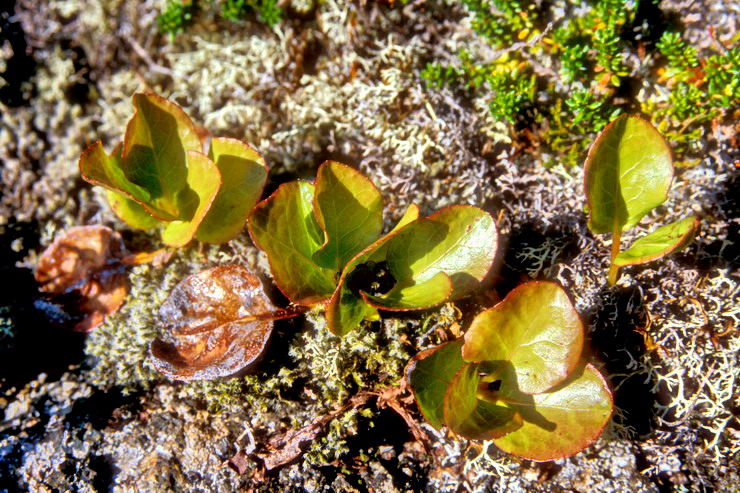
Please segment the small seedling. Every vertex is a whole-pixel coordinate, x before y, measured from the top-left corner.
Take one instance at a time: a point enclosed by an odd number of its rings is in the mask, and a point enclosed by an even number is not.
[[[242,266],[226,265],[212,268],[188,277],[177,286],[159,309],[159,320],[168,330],[169,342],[154,340],[150,347],[151,358],[155,368],[170,379],[183,381],[206,380],[233,375],[253,364],[261,357],[271,334],[274,320],[293,317],[306,311],[299,308],[281,309],[274,307],[264,292],[261,281]]]
[[[255,244],[267,253],[275,283],[293,303],[304,305],[326,304],[328,326],[334,334],[344,335],[366,319],[377,319],[379,310],[410,310],[430,307],[468,294],[477,288],[492,266],[497,244],[497,227],[489,214],[473,206],[454,206],[443,209],[425,218],[419,218],[419,208],[412,204],[392,231],[381,238],[383,201],[379,191],[368,178],[350,167],[330,160],[320,166],[315,183],[296,181],[282,185],[273,195],[256,206],[249,219],[249,232]]]
[[[626,251],[620,252],[621,237],[624,231],[635,226],[645,215],[665,201],[670,187],[674,171],[670,148],[660,134],[650,123],[634,116],[622,115],[607,126],[593,143],[585,163],[585,190],[589,212],[588,228],[595,233],[612,233],[611,266],[609,273],[609,284],[614,285],[618,278],[618,267],[645,263],[660,258],[689,244],[698,231],[699,221],[696,217],[688,217],[665,226],[639,239]]]
[[[581,320],[564,290],[556,284],[547,282],[530,282],[515,289],[502,302],[478,315],[463,338],[422,352],[412,359],[407,369],[407,377],[422,413],[430,424],[438,429],[445,425],[452,431],[469,439],[492,440],[502,450],[530,460],[547,461],[575,455],[596,440],[610,418],[613,408],[612,394],[598,370],[581,359],[584,336]]]
[[[136,110],[128,124],[123,143],[118,145],[109,156],[99,140],[82,152],[79,165],[83,178],[93,184],[105,187],[110,205],[119,218],[134,228],[146,229],[159,225],[163,225],[162,238],[167,246],[182,247],[194,238],[209,243],[222,243],[234,238],[243,228],[250,211],[259,199],[267,177],[267,167],[262,157],[249,145],[236,139],[200,137],[196,127],[182,109],[168,100],[152,94],[135,94],[132,101]]]

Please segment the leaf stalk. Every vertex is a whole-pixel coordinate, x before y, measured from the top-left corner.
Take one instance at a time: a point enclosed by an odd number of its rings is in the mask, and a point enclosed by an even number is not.
[[[619,271],[619,266],[614,263],[615,259],[620,252],[622,230],[619,224],[614,222],[613,237],[611,249],[611,263],[608,276],[608,282],[610,286],[615,285],[618,279]]]

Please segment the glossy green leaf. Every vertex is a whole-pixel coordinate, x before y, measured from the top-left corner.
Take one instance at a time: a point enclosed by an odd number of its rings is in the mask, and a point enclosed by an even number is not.
[[[147,190],[150,198],[142,204],[146,207],[165,212],[168,216],[160,219],[190,221],[191,198],[188,193],[180,193],[189,186],[186,151],[201,151],[202,147],[195,127],[190,119],[180,107],[166,99],[152,94],[134,94],[133,103],[136,110],[126,129],[122,155],[122,170],[129,181]]]
[[[389,233],[386,237],[395,233],[410,223],[418,219],[420,215],[420,211],[418,206],[412,202],[408,207],[399,221]]]
[[[406,369],[406,378],[418,404],[419,408],[426,419],[434,428],[439,429],[444,425],[444,399],[448,386],[452,379],[464,364],[461,354],[462,340],[458,340],[428,349],[419,353],[411,359]]]
[[[606,127],[592,145],[585,163],[585,191],[590,212],[588,226],[593,233],[611,233],[628,229],[637,224],[644,215],[665,201],[672,180],[673,168],[670,148],[658,131],[649,122],[633,116],[622,115]]]
[[[402,217],[392,230],[359,253],[349,261],[343,271],[342,278],[346,278],[349,273],[356,267],[361,264],[369,262],[380,262],[386,260],[388,244],[395,234],[419,218],[419,207],[412,203],[407,209]]]
[[[326,315],[328,328],[336,335],[342,336],[354,329],[362,320],[377,317],[377,310],[365,302],[359,293],[352,293],[346,285],[346,280],[356,267],[370,261],[379,262],[384,260],[386,255],[388,242],[398,231],[419,218],[419,207],[412,203],[407,209],[401,219],[391,232],[381,238],[351,259],[343,271],[336,289],[327,307]]]
[[[336,290],[329,302],[326,313],[327,324],[331,332],[340,337],[348,333],[356,327],[364,320],[377,316],[377,309],[367,304],[361,295],[356,295],[349,290],[343,283]]]
[[[507,378],[506,371],[515,371],[518,390],[528,394],[536,394],[546,391],[566,379],[578,363],[584,338],[584,329],[578,314],[564,290],[559,285],[549,282],[530,282],[517,287],[501,303],[477,315],[464,337],[463,358],[469,362],[492,361],[510,362],[512,367],[500,367],[501,378]]]
[[[444,416],[445,424],[456,434],[472,439],[489,440],[500,437],[512,432],[521,427],[523,423],[521,415],[513,408],[478,399],[477,395],[481,380],[478,364],[466,364],[453,377],[447,389],[444,400]]]
[[[530,396],[507,391],[506,387],[502,386],[498,402],[514,410],[524,418],[523,426],[495,440],[495,444],[504,451],[535,461],[547,461],[572,456],[584,449],[599,437],[611,416],[613,408],[612,394],[602,376],[590,363],[582,370],[574,372],[569,379],[550,392]]]
[[[686,246],[694,239],[700,224],[699,219],[695,217],[689,217],[661,227],[651,233],[636,240],[629,249],[617,255],[614,261],[615,265],[620,266],[642,264],[665,256]]]
[[[441,210],[423,219],[415,221],[393,235],[388,244],[387,260],[392,273],[399,283],[399,288],[426,282],[442,271],[451,277],[453,284],[452,299],[466,295],[477,288],[490,269],[496,253],[497,243],[497,233],[495,223],[489,214],[478,208],[471,206],[452,206]]]
[[[313,261],[313,255],[323,244],[324,234],[314,216],[313,209],[314,185],[304,181],[294,181],[280,186],[276,192],[255,207],[249,218],[248,227],[251,238],[258,247],[267,253],[274,280],[281,291],[293,302],[299,304],[313,304],[324,300],[333,294],[335,286],[335,271],[317,266]]]
[[[106,188],[105,193],[111,208],[119,218],[132,227],[145,230],[153,227],[158,224],[158,220],[149,214],[143,206],[138,202],[129,198],[118,192]]]
[[[178,193],[178,202],[183,216],[190,219],[172,221],[167,223],[161,237],[166,245],[174,247],[181,247],[188,243],[194,236],[199,226],[215,199],[221,185],[221,178],[217,167],[208,157],[197,151],[187,151],[186,155],[187,165],[187,186]]]
[[[317,265],[337,271],[341,271],[350,259],[378,239],[382,230],[383,220],[383,202],[380,192],[367,177],[350,167],[333,161],[327,161],[319,167],[315,183],[314,208],[316,218],[325,235],[325,241],[321,248],[314,254],[313,259]]]
[[[105,191],[109,204],[118,217],[132,227],[139,229],[148,229],[155,226],[158,222],[140,203],[119,192],[113,190],[105,187]],[[116,165],[120,170],[121,162],[122,144],[118,144],[109,157],[116,161]]]
[[[243,229],[250,212],[259,200],[267,178],[267,166],[261,155],[249,145],[235,138],[211,138],[210,147],[210,156],[218,168],[222,178],[222,185],[206,216],[197,231],[197,240],[218,244],[234,239]]]
[[[134,201],[144,204],[150,202],[150,195],[147,190],[129,181],[124,174],[119,161],[105,152],[101,141],[96,141],[80,155],[79,166],[82,177],[87,181],[93,184],[102,186]],[[172,216],[166,212],[150,207],[147,209],[158,218],[171,218]],[[121,148],[119,147],[114,150],[114,155]]]
[[[384,296],[374,296],[363,292],[362,294],[364,301],[376,308],[393,311],[398,311],[420,309],[431,307],[445,302],[451,295],[453,286],[451,279],[445,272],[438,272],[435,276],[424,282],[410,286],[392,290]]]

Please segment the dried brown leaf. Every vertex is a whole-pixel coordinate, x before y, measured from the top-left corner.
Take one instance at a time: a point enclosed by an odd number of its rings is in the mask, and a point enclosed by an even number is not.
[[[177,286],[159,309],[160,322],[167,328],[171,341],[154,340],[150,347],[151,358],[156,369],[168,378],[185,381],[206,380],[233,375],[245,369],[261,357],[271,334],[274,320],[296,316],[304,312],[304,308],[288,309],[276,309],[265,294],[260,280],[245,268],[237,265],[226,265],[212,268],[188,277]]]
[[[41,255],[34,277],[40,286],[40,290],[58,298],[65,297],[75,299],[75,307],[70,307],[84,316],[73,328],[77,331],[89,332],[103,322],[106,316],[118,310],[128,293],[128,284],[124,266],[121,261],[128,253],[119,234],[104,226],[97,225],[70,228],[57,238]]]
[[[227,465],[236,472],[240,475],[245,474],[249,469],[249,467],[252,462],[247,452],[243,450],[240,450],[224,464]]]
[[[126,256],[122,261],[129,265],[140,265],[149,264],[155,267],[161,267],[167,264],[175,254],[175,250],[164,248],[151,252],[140,252]]]

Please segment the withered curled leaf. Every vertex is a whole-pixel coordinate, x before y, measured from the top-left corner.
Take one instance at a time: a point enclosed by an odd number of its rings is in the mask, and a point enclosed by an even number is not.
[[[177,286],[159,309],[159,320],[168,330],[170,342],[155,339],[150,346],[151,359],[156,369],[170,379],[183,381],[206,380],[234,375],[258,360],[263,353],[272,331],[274,319],[294,317],[306,309],[276,309],[264,293],[260,280],[245,268],[237,265],[225,265],[208,269],[188,277]]]
[[[106,316],[118,310],[128,293],[128,285],[125,267],[121,261],[128,253],[119,234],[105,226],[96,225],[71,228],[55,239],[40,257],[35,275],[40,290],[52,295],[52,301],[60,301],[66,311],[73,311],[81,318],[73,327],[75,331],[89,332],[103,322]]]

